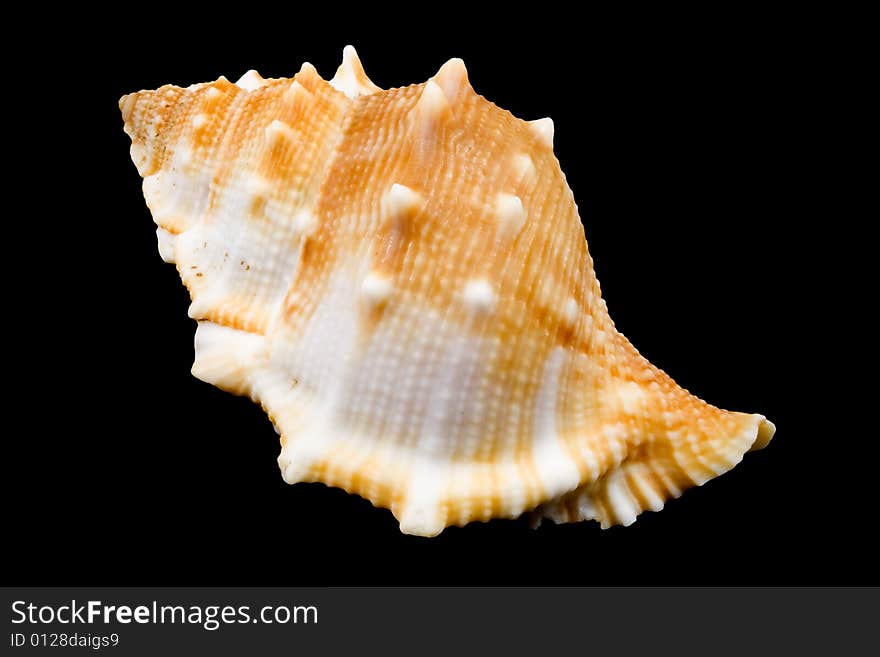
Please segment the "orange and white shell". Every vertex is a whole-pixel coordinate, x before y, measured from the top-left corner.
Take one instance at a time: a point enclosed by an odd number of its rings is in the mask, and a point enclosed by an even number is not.
[[[762,415],[723,411],[695,398],[643,358],[614,327],[601,296],[574,199],[553,152],[553,121],[523,121],[474,93],[462,61],[453,58],[425,83],[382,91],[368,80],[352,47],[345,48],[343,64],[329,83],[308,63],[291,79],[265,79],[250,71],[235,85],[224,79],[185,88],[170,86],[123,96],[120,105],[146,200],[156,223],[161,257],[175,264],[193,299],[188,314],[198,322],[194,376],[232,392],[248,395],[264,407],[281,435],[280,467],[286,482],[318,481],[350,491],[392,511],[405,533],[432,536],[451,525],[534,512],[559,522],[596,519],[604,526],[632,523],[643,510],[661,510],[665,501],[734,467],[747,451],[766,446],[775,429]]]

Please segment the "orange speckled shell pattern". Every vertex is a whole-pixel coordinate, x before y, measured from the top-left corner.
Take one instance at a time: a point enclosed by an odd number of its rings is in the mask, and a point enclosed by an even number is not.
[[[190,316],[198,322],[194,375],[228,391],[249,395],[266,409],[281,436],[279,463],[286,482],[318,481],[356,493],[393,512],[404,532],[431,537],[447,526],[529,513],[561,522],[596,519],[604,526],[632,523],[643,510],[661,510],[665,501],[734,467],[747,451],[767,445],[775,428],[764,416],[722,411],[692,396],[640,356],[607,316],[575,202],[552,149],[552,121],[522,121],[473,92],[461,60],[450,60],[429,82],[383,91],[369,81],[350,46],[335,77],[328,83],[308,63],[291,79],[264,80],[252,70],[234,85],[224,79],[187,88],[168,86],[123,96],[120,105],[163,258],[175,264],[192,297]]]

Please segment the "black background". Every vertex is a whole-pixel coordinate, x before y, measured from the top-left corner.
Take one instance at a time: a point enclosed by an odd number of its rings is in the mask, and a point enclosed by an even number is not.
[[[815,191],[800,175],[812,145],[800,87],[821,60],[802,45],[795,16],[624,13],[615,17],[573,16],[552,7],[500,11],[481,20],[467,11],[443,7],[432,13],[412,7],[403,12],[372,8],[364,17],[282,14],[245,8],[218,21],[184,21],[169,8],[98,29],[84,15],[57,18],[60,33],[35,37],[28,46],[56,63],[25,88],[31,148],[21,151],[24,185],[37,181],[39,216],[52,219],[27,246],[38,255],[19,290],[40,308],[24,330],[40,337],[39,355],[11,398],[29,430],[7,442],[6,575],[18,585],[644,584],[854,584],[878,581],[872,542],[859,534],[869,520],[870,502],[851,464],[862,458],[862,432],[844,428],[841,388],[851,385],[819,371],[848,341],[827,319],[835,310],[827,294],[823,250],[806,243]],[[775,440],[729,473],[625,527],[601,531],[595,522],[528,530],[524,521],[500,521],[449,529],[433,540],[401,535],[390,512],[322,484],[285,485],[276,466],[277,436],[259,408],[191,377],[193,322],[187,318],[188,297],[173,266],[162,263],[116,104],[122,94],[171,82],[184,86],[257,68],[265,77],[292,76],[306,59],[331,78],[347,43],[355,44],[370,78],[383,88],[424,81],[449,57],[463,57],[476,91],[522,118],[554,118],[555,150],[575,194],[610,315],[641,352],[693,393],[723,408],[763,413],[778,425]]]

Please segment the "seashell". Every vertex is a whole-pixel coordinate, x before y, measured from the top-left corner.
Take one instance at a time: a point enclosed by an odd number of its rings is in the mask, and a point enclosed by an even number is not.
[[[347,490],[393,512],[403,532],[432,537],[448,526],[524,514],[564,523],[595,518],[604,527],[631,524],[643,510],[660,511],[666,501],[733,468],[747,451],[765,447],[776,429],[761,415],[722,411],[689,394],[648,361],[614,327],[602,299],[575,202],[553,152],[552,120],[522,121],[473,92],[462,60],[451,59],[428,82],[382,91],[367,78],[353,48],[347,47],[337,75],[327,83],[307,62],[292,79],[265,79],[251,70],[235,85],[224,79],[184,88],[169,85],[124,96],[119,103],[147,203],[155,220],[161,257],[175,264],[193,300],[188,313],[196,322],[194,376],[262,404],[281,436],[280,467],[286,482],[318,481]]]

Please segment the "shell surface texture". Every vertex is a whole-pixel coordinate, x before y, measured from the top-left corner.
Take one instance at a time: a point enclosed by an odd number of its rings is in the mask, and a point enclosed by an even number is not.
[[[553,151],[552,120],[522,121],[473,92],[462,60],[452,59],[425,83],[382,91],[369,80],[350,45],[335,76],[328,83],[307,62],[292,79],[265,79],[251,70],[234,84],[224,79],[183,88],[169,85],[124,96],[119,105],[164,261],[174,263],[192,298],[189,314],[196,322],[194,376],[262,404],[280,435],[279,467],[287,483],[319,481],[359,495],[392,512],[405,533],[432,537],[448,526],[531,514],[564,523],[594,518],[604,527],[631,524],[643,510],[659,511],[666,501],[733,468],[747,451],[766,446],[775,429],[762,415],[722,411],[689,394],[644,358],[613,325],[601,295],[575,202]]]

